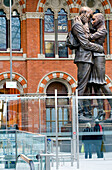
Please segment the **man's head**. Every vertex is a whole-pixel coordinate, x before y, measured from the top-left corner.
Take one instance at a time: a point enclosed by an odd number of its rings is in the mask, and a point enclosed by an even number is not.
[[[79,13],[81,19],[84,24],[87,20],[88,23],[90,19],[93,15],[93,11],[88,7],[84,6],[85,7],[81,7]],[[85,22],[85,20],[86,20],[86,21]]]
[[[105,23],[104,15],[101,13],[97,13],[93,15],[92,20],[92,24],[94,28],[98,28]]]
[[[95,124],[99,124],[99,119],[96,119],[95,122]]]
[[[91,124],[88,122],[87,124],[86,122],[86,127],[89,128],[91,128]]]

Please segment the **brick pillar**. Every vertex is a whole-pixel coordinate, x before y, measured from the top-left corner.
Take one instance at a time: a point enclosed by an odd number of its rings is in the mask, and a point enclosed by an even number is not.
[[[26,20],[22,20],[21,23],[21,48],[23,48],[23,53],[27,53],[27,47],[26,44],[27,46],[26,41],[27,43],[26,36]]]
[[[40,54],[40,22],[38,18],[34,19],[36,18],[29,18],[26,20],[27,26],[27,57],[30,58],[37,58],[37,55]]]

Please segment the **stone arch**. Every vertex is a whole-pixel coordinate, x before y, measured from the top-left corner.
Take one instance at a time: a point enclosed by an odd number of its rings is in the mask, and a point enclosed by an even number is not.
[[[76,80],[70,75],[67,73],[60,71],[53,71],[55,72],[51,72],[44,76],[40,81],[37,89],[37,93],[44,93],[45,95],[46,91],[46,90],[49,84],[54,81],[57,81],[62,83],[65,84],[68,89],[68,94],[73,94],[75,91],[77,84]]]
[[[80,8],[83,1],[84,0],[74,0],[76,1],[70,0],[66,0],[67,5],[68,4],[70,11],[70,13],[78,13]],[[110,14],[110,8],[111,8],[109,4],[108,0],[100,0],[100,1],[104,8],[105,14]],[[44,10],[43,11],[46,1],[47,0],[40,0],[38,3],[38,12],[43,12]]]
[[[25,93],[26,92],[27,84],[27,80],[21,75],[17,73],[13,72],[12,75],[12,81],[17,81],[17,84],[19,88],[18,91],[19,89],[21,93]],[[4,73],[0,73],[0,86],[6,82],[6,80],[9,80],[10,78],[10,72],[2,72]]]

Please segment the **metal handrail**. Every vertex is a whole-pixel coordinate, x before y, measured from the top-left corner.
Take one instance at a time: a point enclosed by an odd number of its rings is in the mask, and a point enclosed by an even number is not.
[[[25,162],[29,164],[30,168],[30,170],[35,170],[34,164],[32,160],[23,154],[20,154],[19,156],[18,154],[17,161],[19,157],[20,158],[25,161]]]

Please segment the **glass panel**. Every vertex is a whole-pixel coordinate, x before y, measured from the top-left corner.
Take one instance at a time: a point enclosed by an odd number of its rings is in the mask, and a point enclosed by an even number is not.
[[[54,16],[50,15],[45,15],[44,19],[45,25],[45,32],[53,32],[54,30]]]
[[[48,8],[46,12],[45,10],[45,14],[52,14],[53,15],[54,14],[53,11],[52,12],[50,8]]]
[[[64,108],[64,120],[68,120],[68,109],[66,108]]]
[[[65,42],[58,42],[58,53],[60,58],[67,58],[68,56],[68,49],[65,45]]]
[[[52,115],[52,120],[55,120],[55,109],[53,107],[51,111]]]
[[[46,121],[50,121],[50,108],[47,108],[46,111]]]
[[[62,122],[59,122],[59,132],[61,132]]]
[[[53,32],[54,30],[54,14],[49,8],[45,13],[44,22],[45,28],[45,32]]]
[[[2,15],[6,16],[6,15],[2,9],[0,11],[0,15]]]
[[[45,42],[45,57],[54,57],[55,56],[54,51],[54,42]]]
[[[50,122],[46,122],[47,133],[48,132],[50,132],[51,131]]]
[[[56,127],[55,129],[56,126],[56,123],[54,122],[52,122],[52,128],[51,132],[55,132],[56,131]]]
[[[59,108],[59,120],[62,120],[62,108]]]
[[[0,49],[6,49],[6,18],[5,17],[1,17],[0,15]]]
[[[67,32],[67,16],[66,12],[62,9],[61,10],[58,14],[58,31],[61,32]]]
[[[20,50],[20,21],[19,17],[12,17],[12,49],[17,50],[15,49]]]

